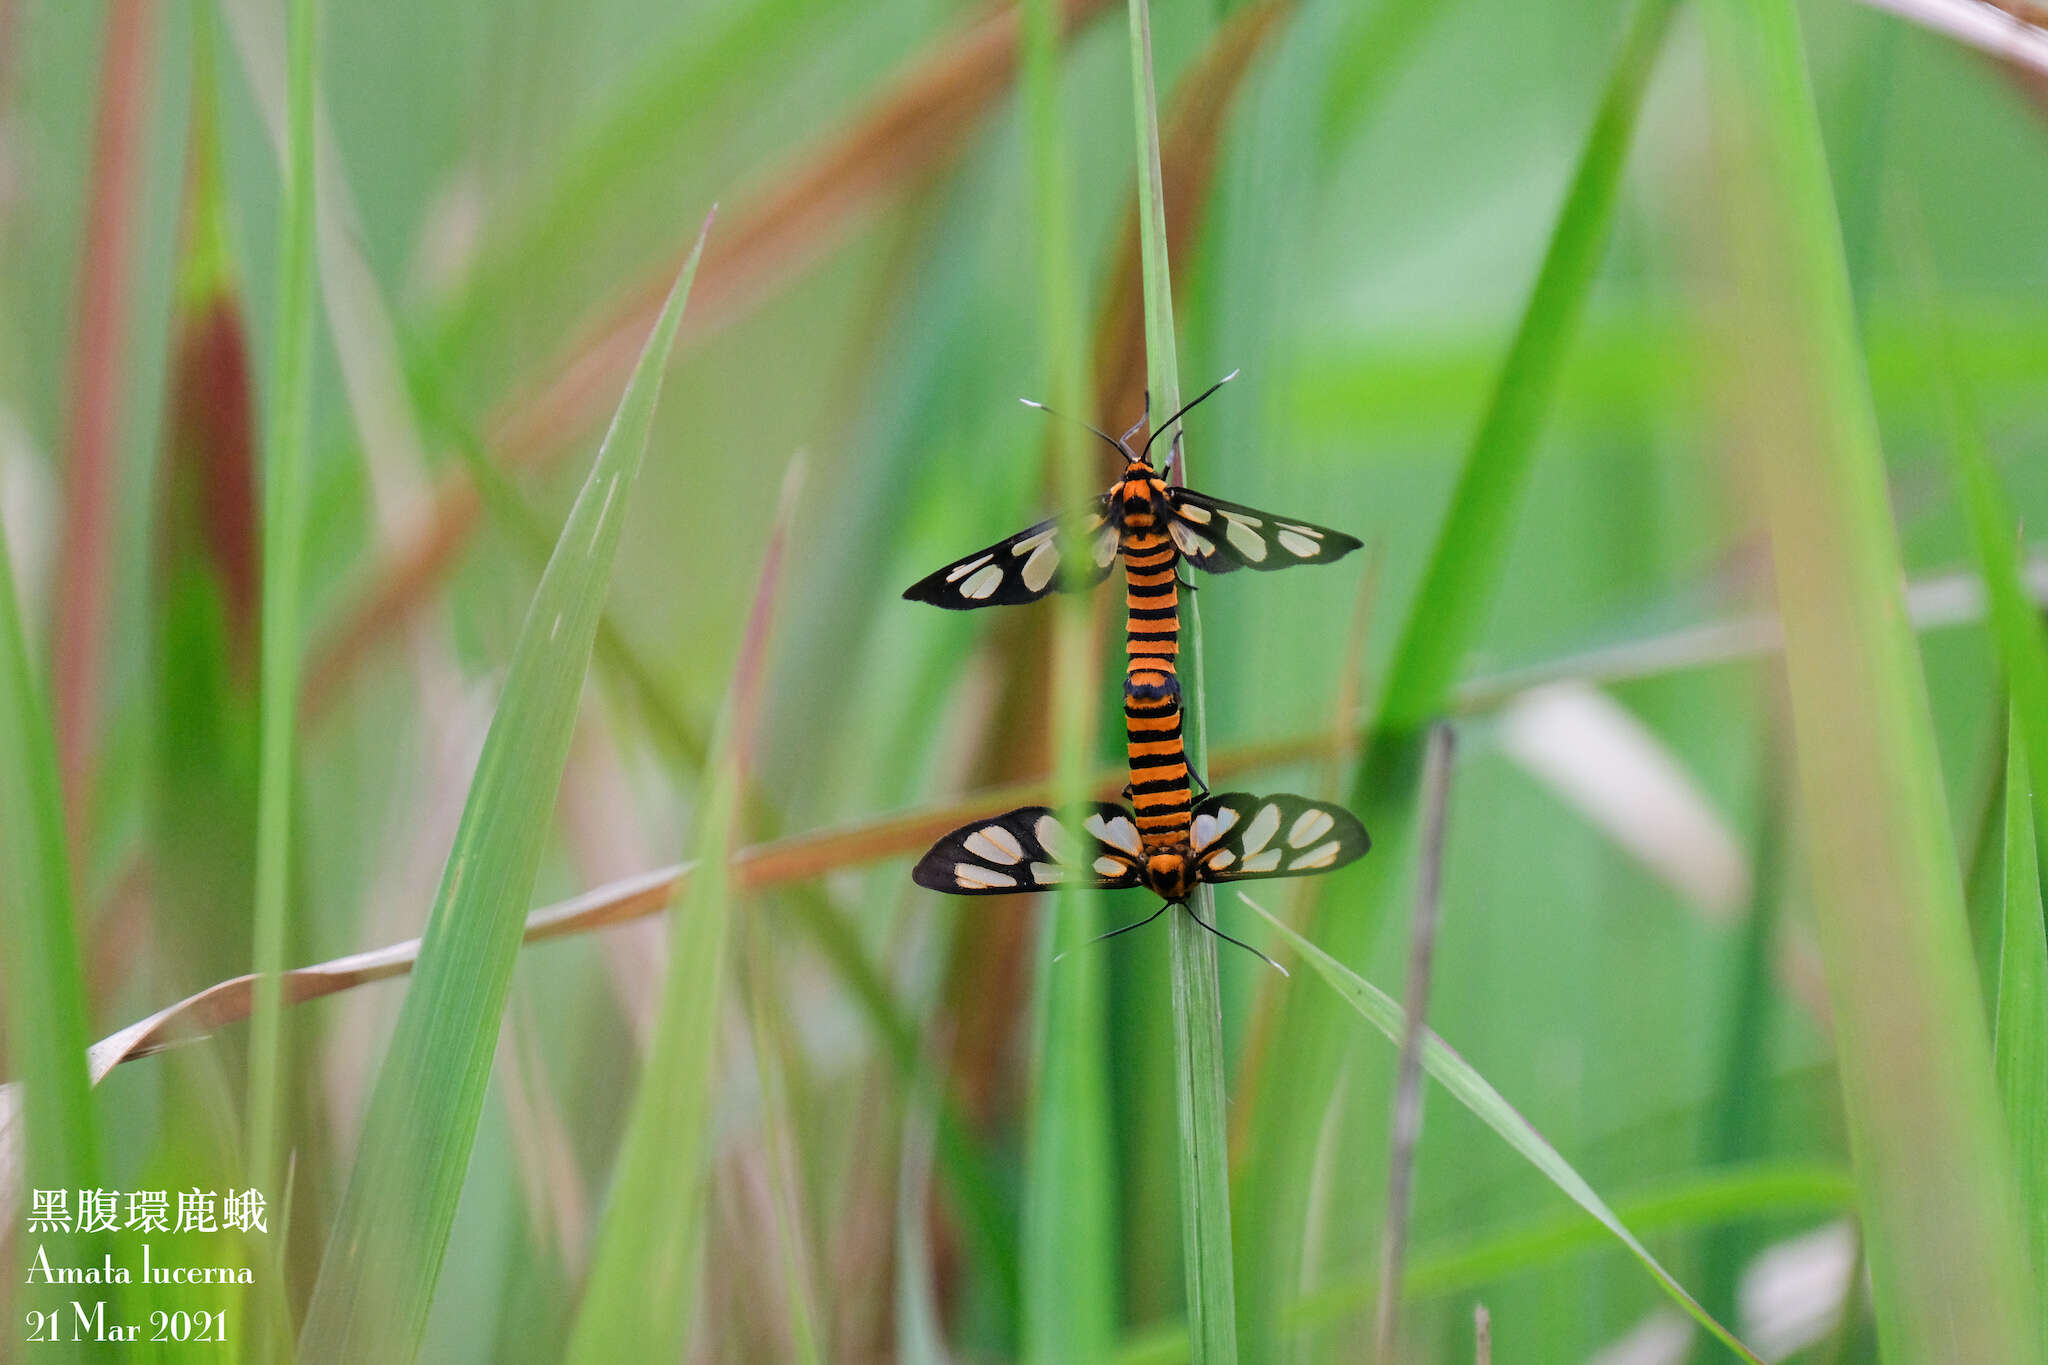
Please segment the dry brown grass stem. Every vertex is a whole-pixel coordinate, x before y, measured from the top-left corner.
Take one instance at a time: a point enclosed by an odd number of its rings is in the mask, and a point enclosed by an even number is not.
[[[120,434],[134,234],[141,185],[139,159],[149,98],[155,10],[154,0],[117,0],[108,11],[78,286],[77,319],[69,368],[65,497],[55,585],[53,679],[56,731],[68,826],[79,839],[96,733],[106,641],[116,450]]]

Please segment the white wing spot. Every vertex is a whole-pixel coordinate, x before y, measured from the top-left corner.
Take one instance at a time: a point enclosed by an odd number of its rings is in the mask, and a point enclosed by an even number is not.
[[[1214,554],[1215,544],[1175,519],[1170,525],[1170,533],[1176,545],[1183,554],[1193,559],[1202,559]]]
[[[1287,843],[1295,849],[1305,848],[1327,833],[1334,826],[1334,821],[1327,811],[1312,808],[1299,816],[1288,832]]]
[[[1278,829],[1281,816],[1277,804],[1268,803],[1261,808],[1248,825],[1242,838],[1241,845],[1245,855],[1257,854],[1264,849]]]
[[[1333,864],[1341,850],[1340,841],[1332,840],[1297,858],[1290,866],[1290,871],[1328,867]]]
[[[1313,527],[1282,522],[1275,523],[1280,529],[1292,532],[1300,536],[1319,541],[1323,534],[1321,530]]]
[[[1035,534],[1019,540],[1010,547],[1010,553],[1014,556],[1025,556],[1051,541],[1057,533],[1057,527],[1050,527]]]
[[[1282,528],[1277,534],[1277,539],[1282,546],[1298,557],[1307,558],[1317,555],[1322,547],[1318,542],[1289,528]]]
[[[1263,561],[1268,552],[1264,539],[1252,528],[1258,524],[1230,513],[1225,513],[1225,534],[1230,543],[1247,559],[1255,563]]]
[[[1064,829],[1052,814],[1039,816],[1033,827],[1034,834],[1041,847],[1048,856],[1057,861],[1063,861],[1067,856],[1069,849]]]
[[[1228,848],[1223,848],[1216,851],[1214,855],[1207,859],[1206,866],[1209,870],[1220,871],[1229,867],[1235,860],[1235,854]]]
[[[1189,502],[1181,502],[1174,507],[1177,515],[1190,522],[1200,525],[1206,525],[1212,520],[1213,514],[1208,508]]]
[[[1093,558],[1098,568],[1106,568],[1115,559],[1118,547],[1118,534],[1114,526],[1104,530],[1096,539],[1093,549]]]
[[[984,554],[973,559],[954,566],[947,574],[946,581],[955,582],[969,573],[989,563],[993,556],[992,554]]]
[[[1051,885],[1060,883],[1064,877],[1064,869],[1055,864],[1037,861],[1032,861],[1029,866],[1029,873],[1034,883],[1040,885]]]
[[[1022,567],[1021,574],[1023,582],[1034,592],[1044,588],[1052,579],[1057,569],[1060,557],[1057,546],[1048,541],[1038,545]]]
[[[1215,813],[1215,829],[1218,836],[1226,833],[1235,826],[1240,817],[1240,813],[1236,808],[1225,806],[1218,809]]]
[[[1008,874],[974,864],[962,862],[955,865],[955,880],[962,886],[969,889],[983,889],[1013,887],[1017,885],[1016,879]]]
[[[1220,832],[1216,817],[1206,812],[1194,817],[1192,824],[1192,848],[1197,853],[1201,853],[1215,842]]]
[[[1013,866],[1023,859],[1023,849],[1015,836],[1008,830],[999,825],[990,825],[968,836],[963,842],[965,848],[976,856],[990,862]]]
[[[1282,854],[1280,848],[1266,850],[1253,856],[1248,856],[1241,865],[1240,871],[1246,873],[1272,872],[1278,867]]]
[[[1140,856],[1141,845],[1135,825],[1128,817],[1120,816],[1106,820],[1098,813],[1089,816],[1083,825],[1086,829],[1104,842],[1122,850],[1134,858]]]
[[[1107,855],[1101,855],[1094,860],[1093,867],[1096,873],[1106,878],[1114,878],[1123,876],[1127,869],[1125,863],[1114,857]]]
[[[1003,571],[997,566],[990,564],[978,570],[961,585],[962,595],[977,600],[985,598],[993,594],[1002,581]]]

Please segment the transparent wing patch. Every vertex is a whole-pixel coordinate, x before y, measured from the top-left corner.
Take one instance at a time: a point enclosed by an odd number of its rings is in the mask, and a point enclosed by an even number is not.
[[[1028,603],[1040,599],[1060,586],[1060,518],[1051,518],[1035,524],[998,543],[945,566],[903,591],[904,598],[955,610]],[[1108,517],[1108,499],[1106,494],[1079,516],[1079,528],[1087,541],[1091,559],[1071,585],[1077,590],[1100,584],[1114,562],[1118,546],[1117,530]]]
[[[1371,840],[1359,820],[1342,806],[1289,794],[1260,796],[1242,792],[1209,794],[1194,809],[1191,842],[1199,878],[1215,882],[1313,874],[1340,867],[1366,854]]]
[[[1167,496],[1173,512],[1168,528],[1181,554],[1201,570],[1224,574],[1243,567],[1269,571],[1294,565],[1330,563],[1359,548],[1362,543],[1355,537],[1315,524],[1274,515],[1183,488],[1170,488]]]
[[[1078,831],[1047,806],[1025,807],[961,826],[937,841],[916,865],[912,880],[928,889],[962,895],[1015,894],[1049,889],[1064,883],[1086,888],[1107,889],[1140,886],[1141,846],[1135,821],[1127,808],[1113,803],[1091,803]]]

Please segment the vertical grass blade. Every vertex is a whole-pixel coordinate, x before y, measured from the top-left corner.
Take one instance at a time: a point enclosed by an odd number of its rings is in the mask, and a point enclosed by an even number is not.
[[[2035,1282],[2034,1304],[2048,1317],[2048,935],[2044,929],[2035,816],[2040,803],[2029,760],[2021,745],[2019,717],[2015,713],[2009,725],[2004,834],[2005,852],[2004,908],[1994,1020],[1994,1072],[2021,1183],[2022,1204]]]
[[[248,1141],[254,1187],[271,1192],[275,1186],[283,1045],[279,974],[285,966],[291,839],[291,808],[301,633],[299,611],[306,524],[305,465],[309,446],[314,295],[313,276],[315,13],[312,0],[292,0],[288,46],[289,146],[278,252],[279,286],[269,379],[272,389],[265,423],[256,864],[253,915],[253,969],[257,976],[250,1046]]]
[[[1676,7],[1676,0],[1641,0],[1620,50],[1531,293],[1483,419],[1474,437],[1392,664],[1380,708],[1380,731],[1399,732],[1425,723],[1441,710],[1490,607],[1538,440],[1548,416],[1559,374],[1604,251],[1638,110]]]
[[[1762,1365],[1756,1356],[1706,1312],[1622,1222],[1615,1212],[1519,1111],[1436,1033],[1422,1029],[1422,1065],[1455,1099],[1489,1127],[1621,1242],[1674,1302],[1742,1359]],[[1401,1005],[1247,897],[1242,897],[1300,953],[1346,1005],[1399,1047],[1407,1030],[1407,1016]]]
[[[2024,566],[2020,525],[1957,375],[1946,375],[1949,400],[1951,448],[1989,608],[1990,626],[2013,703],[2012,717],[2032,773],[2048,772],[2048,636],[2023,579]],[[2033,804],[2036,838],[2048,844],[2048,804],[2037,798]],[[1949,348],[1944,348],[1943,365],[1952,370]]]
[[[475,1134],[508,987],[627,503],[644,454],[662,376],[702,247],[702,232],[630,379],[594,466],[572,508],[522,627],[423,940],[415,975],[369,1104],[354,1167],[309,1305],[298,1351],[306,1365],[375,1360],[405,1365],[417,1352]]]
[[[56,733],[68,813],[75,819],[85,812],[102,719],[100,711],[113,606],[113,539],[117,532],[121,428],[131,342],[123,330],[135,322],[136,246],[146,221],[145,167],[153,67],[164,47],[157,37],[156,5],[128,4],[105,8],[105,51],[99,71],[93,154],[68,385],[63,525],[57,572],[52,671]],[[0,23],[0,40],[15,43],[20,25]]]
[[[1431,729],[1425,760],[1421,864],[1411,936],[1405,1010],[1390,1148],[1390,1170],[1380,1254],[1380,1277],[1375,1312],[1375,1360],[1394,1361],[1416,1159],[1422,1124],[1421,1058],[1438,921],[1450,781],[1454,751],[1454,731],[1441,721]]]
[[[1960,377],[1950,372],[1951,447],[1989,606],[1990,623],[2010,695],[2004,799],[2004,897],[1993,1015],[1994,1072],[2015,1159],[2044,1345],[2048,1343],[2048,943],[2044,935],[2038,864],[2039,850],[2048,844],[2048,810],[2037,784],[2048,758],[2048,643],[2023,581],[2018,522],[1962,389]],[[1953,367],[1952,350],[1944,347],[1946,364]]]
[[[1102,897],[1062,886],[1042,924],[1034,995],[1036,1020],[1022,1228],[1023,1358],[1049,1365],[1107,1360],[1116,1341],[1118,1268],[1113,1157],[1108,1088],[1107,964],[1102,953],[1086,946],[1103,925]],[[1059,75],[1061,6],[1053,0],[1031,0],[1024,8],[1022,89],[1031,155],[1042,339],[1055,409],[1088,418],[1082,367],[1083,350]],[[1057,599],[1052,662],[1052,737],[1056,803],[1069,808],[1086,797],[1098,712],[1095,692],[1100,672],[1088,595],[1063,593]],[[1074,423],[1058,421],[1048,430],[1052,480],[1061,509],[1081,507],[1091,493],[1089,457]],[[1066,564],[1087,563],[1077,527],[1069,527],[1062,557]]]
[[[67,1208],[78,1190],[98,1187],[98,1144],[85,1065],[86,1018],[74,918],[57,753],[50,719],[27,649],[4,529],[0,529],[0,773],[9,774],[7,810],[0,822],[0,983],[8,1003],[8,1036],[15,1073],[23,1081],[22,1116],[27,1132],[20,1188],[65,1191]],[[31,1231],[27,1237],[48,1247],[51,1265],[98,1264],[96,1237],[59,1234],[43,1238]],[[0,1215],[13,1220],[21,1213],[9,1198],[0,1197]],[[0,1196],[9,1195],[4,1172],[0,1170]],[[10,1330],[21,1331],[21,1319],[9,1317]],[[24,1283],[10,1266],[9,1285]]]
[[[1227,1365],[1238,1357],[1228,1160],[1225,1065],[1215,939],[1181,913],[1168,915],[1170,966],[1181,1148],[1181,1195],[1184,1267],[1193,1359],[1199,1365]],[[1137,134],[1139,227],[1148,377],[1153,412],[1174,413],[1181,404],[1159,141],[1159,128],[1148,0],[1129,0],[1134,115]],[[1207,764],[1199,611],[1190,597],[1185,608],[1184,709],[1188,763],[1198,772]],[[1214,924],[1214,893],[1204,884],[1189,907]],[[1187,463],[1183,453],[1179,476],[1185,480]]]
[[[784,544],[803,465],[799,459],[790,465],[709,764],[697,825],[695,872],[669,935],[670,954],[657,1026],[636,1094],[566,1358],[573,1365],[597,1365],[624,1360],[670,1361],[684,1359],[697,1302],[704,1245],[720,1004],[726,978],[734,885],[730,861],[739,827],[764,658],[772,623]]]
[[[1725,1168],[1758,1158],[1767,1151],[1772,1116],[1770,1061],[1779,1012],[1773,966],[1783,899],[1785,825],[1779,763],[1781,724],[1769,723],[1770,744],[1760,749],[1760,807],[1755,820],[1751,892],[1739,950],[1725,981],[1726,1012],[1720,1043],[1717,1092],[1707,1114],[1702,1157],[1712,1167]],[[1733,1318],[1737,1308],[1741,1271],[1756,1238],[1752,1230],[1730,1222],[1711,1229],[1701,1243],[1701,1297],[1709,1311]],[[1776,696],[1767,692],[1764,704],[1779,710]]]
[[[1859,1187],[1874,1306],[1887,1359],[2035,1362],[2041,1357],[2008,1144],[2000,1121],[1924,678],[1900,600],[1901,564],[1823,147],[1797,19],[1787,0],[1715,0],[1710,31],[1717,123],[1725,155],[1724,216],[1741,446],[1755,464],[1768,523],[1792,709],[1800,823],[1809,841],[1814,911],[1832,1005],[1837,1063]]]
[[[1328,929],[1319,936],[1341,962],[1363,961],[1386,903],[1411,859],[1414,798],[1421,768],[1423,726],[1446,708],[1461,662],[1478,638],[1501,576],[1504,555],[1563,362],[1604,251],[1636,119],[1676,7],[1676,0],[1641,0],[1617,53],[1537,276],[1465,462],[1386,677],[1367,758],[1354,779],[1349,803],[1372,833],[1376,850],[1357,867],[1335,874],[1317,904],[1352,907],[1343,916],[1317,917]],[[1280,1286],[1295,1283],[1307,1197],[1304,1175],[1348,1035],[1328,1001],[1304,991],[1283,1011],[1280,1032],[1290,1039],[1289,1054],[1263,1073],[1253,1098],[1255,1116],[1240,1201],[1250,1212],[1244,1257],[1248,1338],[1262,1355],[1279,1351]]]
[[[1994,1071],[2018,1175],[2044,1349],[2048,1351],[2048,944],[2045,940],[2038,860],[2048,841],[2048,804],[2039,787],[2039,773],[2048,772],[2048,638],[2026,588],[2019,524],[1954,365],[1954,347],[1943,343],[1938,368],[1947,368],[1952,450],[1988,602],[1991,630],[2006,677],[2010,700],[2004,802],[2004,896],[1993,1019]]]

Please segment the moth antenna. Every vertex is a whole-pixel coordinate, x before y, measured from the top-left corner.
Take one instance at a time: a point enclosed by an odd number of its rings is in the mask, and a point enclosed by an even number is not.
[[[1090,424],[1057,411],[1042,403],[1028,398],[1019,398],[1020,402],[1027,406],[1081,426],[1096,435],[1116,449],[1120,454],[1128,458],[1130,453],[1127,446],[1121,441],[1098,428]]]
[[[1241,948],[1257,957],[1285,977],[1291,977],[1290,973],[1279,963],[1254,947],[1228,934],[1202,918],[1190,905],[1187,910],[1195,922],[1212,934],[1225,941]]]
[[[1098,935],[1079,946],[1084,948],[1150,924],[1170,907],[1164,903],[1158,909],[1144,919]],[[1076,950],[1062,951],[1053,958],[1054,964],[1060,961]]]
[[[1144,407],[1140,417],[1123,435],[1120,439],[1120,444],[1126,444],[1149,420],[1150,407],[1149,402],[1149,388],[1145,393]]]
[[[1241,374],[1241,370],[1234,370],[1222,379],[1213,384],[1194,399],[1184,405],[1170,418],[1152,431],[1140,453],[1141,459],[1148,452],[1151,445],[1165,431],[1171,428],[1189,411],[1212,395],[1225,384],[1229,383]]]

